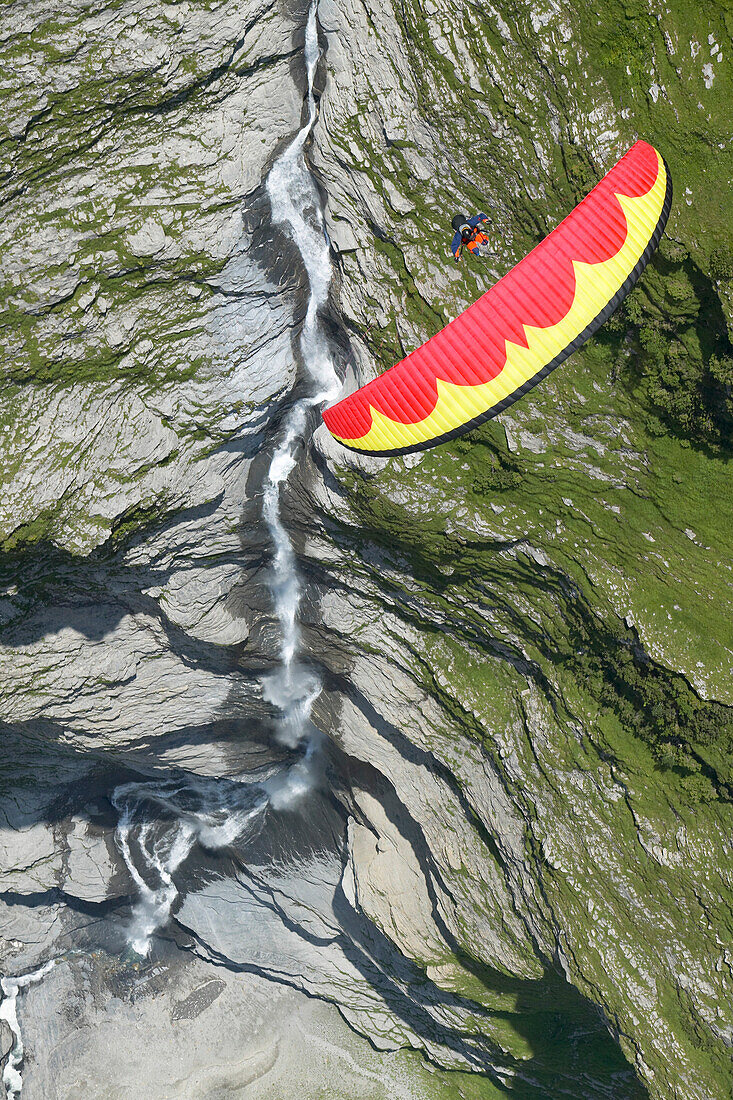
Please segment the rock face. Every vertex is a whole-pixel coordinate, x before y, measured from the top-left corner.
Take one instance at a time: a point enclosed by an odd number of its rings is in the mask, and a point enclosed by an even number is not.
[[[14,1036],[12,1030],[5,1020],[0,1021],[0,1100],[6,1100],[7,1094],[5,1087],[2,1080],[7,1062],[14,1045]]]
[[[549,230],[638,133],[659,145],[670,163],[678,194],[666,244],[621,316],[584,352],[478,436],[412,459],[355,461],[314,426],[280,500],[301,580],[301,660],[324,681],[309,736],[316,763],[280,742],[261,678],[278,662],[279,628],[271,591],[272,541],[262,517],[262,487],[288,411],[306,384],[298,343],[309,287],[295,243],[272,222],[264,177],[305,116],[304,5],[129,2],[117,7],[10,5],[5,18],[3,250],[3,428],[0,528],[3,767],[0,783],[0,970],[15,977],[58,962],[17,996],[24,1043],[23,1100],[86,1097],[282,1096],[297,1078],[306,1095],[428,1097],[728,1097],[729,1085],[730,770],[730,411],[733,251],[724,183],[731,177],[729,15],[721,8],[506,3],[487,8],[320,0],[319,115],[306,151],[320,184],[334,257],[334,298],[324,322],[351,386],[427,338]],[[486,266],[446,263],[450,217],[459,206],[490,212],[497,250]],[[289,809],[253,801],[253,789],[308,766],[312,791]],[[130,932],[160,906],[169,913],[145,959],[132,951]]]
[[[289,73],[298,48],[293,22],[264,5],[162,6],[132,3],[113,10],[69,9],[60,22],[41,5],[10,9],[7,43],[18,61],[4,95],[9,178],[2,230],[6,273],[4,348],[7,363],[0,532],[9,587],[1,609],[7,644],[3,678],[9,693],[3,717],[14,724],[43,718],[79,748],[147,744],[165,727],[195,726],[225,701],[231,688],[230,660],[223,647],[245,640],[247,624],[227,608],[231,592],[241,576],[238,520],[246,498],[248,469],[295,374],[290,344],[294,310],[284,284],[259,261],[267,209],[258,189],[276,146],[299,125],[303,93]]]
[[[730,874],[731,613],[729,496],[732,242],[720,192],[700,175],[713,145],[721,170],[730,175],[730,103],[722,88],[731,63],[717,44],[730,36],[728,15],[716,12],[560,4],[465,9],[460,5],[361,5],[321,1],[329,69],[312,158],[327,195],[328,228],[338,254],[339,302],[362,377],[388,366],[450,319],[545,233],[638,135],[656,143],[670,163],[678,194],[665,244],[620,319],[563,369],[473,439],[403,460],[368,464],[344,452],[327,451],[343,497],[319,490],[325,533],[311,549],[326,596],[322,611],[342,654],[327,706],[341,714],[339,742],[355,763],[356,799],[374,829],[367,839],[355,826],[350,847],[356,895],[371,919],[446,990],[464,990],[468,968],[475,1000],[495,1009],[491,974],[508,972],[532,985],[558,969],[599,1009],[651,1096],[725,1096],[730,1089],[729,1029],[724,1017],[732,965],[717,922],[730,922]],[[490,265],[445,262],[454,210],[489,210],[496,248]],[[502,1043],[538,1081],[549,1066],[541,1044],[520,1050],[525,1018],[515,1002],[501,1017]],[[377,769],[379,795],[356,761]],[[409,886],[421,850],[421,885]],[[558,1079],[549,1077],[547,1095],[559,1093]]]

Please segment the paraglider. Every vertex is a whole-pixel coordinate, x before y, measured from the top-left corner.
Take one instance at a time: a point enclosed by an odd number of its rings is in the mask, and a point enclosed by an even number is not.
[[[466,249],[474,255],[479,256],[489,255],[489,238],[482,228],[488,221],[488,216],[480,212],[470,218],[462,214],[456,214],[451,223],[455,233],[452,241],[451,248],[456,263],[459,262],[463,250]]]
[[[618,307],[635,283],[658,244],[667,221],[672,199],[672,183],[665,161],[651,145],[639,140],[555,229],[468,309],[405,359],[322,413],[329,431],[346,447],[373,455],[403,454],[432,447],[474,428],[518,400],[587,340]]]

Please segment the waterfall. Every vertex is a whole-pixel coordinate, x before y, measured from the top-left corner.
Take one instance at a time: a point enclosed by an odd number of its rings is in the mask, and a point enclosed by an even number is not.
[[[0,1003],[0,1020],[5,1020],[13,1033],[15,1041],[3,1073],[2,1081],[9,1100],[16,1100],[20,1095],[22,1087],[21,1069],[24,1056],[24,1047],[21,1035],[17,1013],[17,999],[21,991],[38,982],[55,966],[55,959],[33,972],[14,978],[3,978],[0,983],[4,999]]]
[[[128,942],[137,955],[148,954],[152,936],[156,930],[166,924],[178,893],[173,877],[196,843],[210,852],[225,847],[237,839],[253,835],[261,825],[267,798],[259,783],[194,777],[184,781],[127,783],[116,788],[111,798],[119,816],[116,832],[116,841],[138,893],[127,935]]]
[[[313,703],[322,689],[319,680],[298,662],[300,635],[297,616],[303,595],[292,543],[281,517],[281,491],[296,463],[296,450],[305,431],[309,410],[335,397],[341,388],[317,314],[327,300],[331,277],[330,251],[317,190],[304,158],[303,149],[317,116],[313,85],[319,54],[317,32],[317,2],[310,9],[305,38],[305,56],[308,78],[308,121],[274,165],[266,182],[274,222],[282,224],[300,250],[309,281],[309,299],[300,341],[303,364],[316,389],[296,403],[289,412],[280,442],[271,461],[264,490],[264,517],[275,548],[270,589],[281,630],[280,667],[264,681],[264,697],[280,709],[280,740],[291,749],[303,743]],[[302,763],[291,769],[280,790],[271,793],[274,801],[301,794],[308,784],[308,766],[315,758],[315,744],[308,744]]]
[[[308,120],[271,169],[267,182],[273,222],[281,225],[299,248],[309,282],[309,299],[300,339],[303,368],[312,384],[311,392],[297,401],[288,412],[266,476],[263,492],[263,517],[274,548],[269,587],[280,630],[279,667],[262,680],[263,697],[278,710],[277,738],[285,747],[302,750],[297,761],[256,780],[242,775],[237,780],[193,779],[121,784],[111,798],[119,814],[115,840],[138,893],[127,937],[131,948],[141,957],[148,953],[154,932],[166,924],[179,891],[172,878],[197,843],[212,851],[254,834],[264,823],[264,810],[284,811],[312,789],[318,774],[321,735],[310,722],[311,708],[321,689],[320,679],[299,660],[301,639],[298,618],[303,594],[293,545],[282,518],[281,492],[296,464],[298,448],[304,436],[311,410],[336,396],[340,387],[318,315],[328,296],[331,277],[330,252],[318,193],[304,158],[304,146],[317,117],[313,83],[319,57],[316,0],[309,11],[305,40],[305,58],[308,82]]]

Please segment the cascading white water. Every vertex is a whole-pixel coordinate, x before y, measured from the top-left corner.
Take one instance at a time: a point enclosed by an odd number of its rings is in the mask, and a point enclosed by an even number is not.
[[[300,342],[303,365],[316,386],[315,392],[302,398],[288,413],[281,441],[271,461],[264,493],[264,517],[275,547],[271,588],[281,630],[280,667],[264,682],[264,695],[281,711],[280,736],[285,745],[296,748],[303,740],[312,706],[321,689],[319,680],[297,661],[300,638],[298,615],[302,594],[292,543],[282,521],[280,510],[282,489],[296,463],[296,450],[303,436],[309,410],[335,397],[339,391],[340,384],[317,313],[327,300],[331,277],[330,252],[318,194],[303,155],[304,146],[317,117],[313,83],[319,58],[317,2],[310,9],[305,38],[305,55],[308,78],[308,120],[291,144],[274,165],[267,180],[273,222],[282,224],[298,247],[309,279],[310,294]],[[302,793],[305,776],[301,767],[300,774],[293,775],[293,793]]]
[[[154,931],[166,924],[178,893],[172,877],[197,842],[206,850],[217,850],[256,830],[267,804],[267,797],[259,784],[211,779],[200,777],[180,782],[127,783],[116,788],[111,799],[119,815],[116,833],[117,843],[138,892],[132,921],[127,934],[129,944],[138,955],[147,955]],[[134,844],[143,871],[139,870],[133,851]]]
[[[17,1100],[21,1093],[22,1085],[21,1068],[24,1056],[24,1048],[17,1013],[17,999],[20,993],[29,986],[38,982],[55,966],[55,959],[33,972],[14,978],[3,978],[0,982],[4,999],[0,1003],[0,1020],[5,1020],[11,1029],[15,1040],[3,1073],[2,1083],[6,1091],[8,1100]]]
[[[331,276],[330,253],[318,193],[304,158],[303,149],[317,117],[313,83],[319,58],[317,0],[310,9],[305,38],[305,55],[308,83],[308,120],[274,165],[267,180],[273,223],[281,224],[299,248],[309,281],[310,293],[300,341],[303,366],[314,385],[313,391],[295,403],[287,415],[280,440],[269,466],[263,493],[263,516],[274,546],[270,586],[280,630],[279,667],[263,680],[263,696],[279,710],[278,738],[287,748],[304,748],[297,762],[255,782],[243,776],[239,782],[211,780],[129,783],[116,788],[112,800],[119,814],[116,841],[138,892],[127,940],[137,954],[147,955],[154,932],[167,923],[178,892],[172,877],[197,843],[208,849],[221,848],[255,831],[262,823],[266,806],[283,811],[312,789],[318,774],[318,751],[322,735],[309,723],[312,706],[322,687],[318,677],[299,662],[300,638],[298,616],[302,598],[302,587],[292,542],[281,517],[281,492],[297,462],[296,453],[307,427],[309,410],[335,397],[341,388],[317,314],[328,298]]]

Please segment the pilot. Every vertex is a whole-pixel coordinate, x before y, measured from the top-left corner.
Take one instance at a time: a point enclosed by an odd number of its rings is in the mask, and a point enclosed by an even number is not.
[[[455,234],[451,245],[451,249],[457,264],[464,248],[476,256],[485,256],[489,254],[489,238],[481,227],[489,221],[486,214],[480,212],[469,218],[463,214],[457,214],[452,220],[452,226]]]

